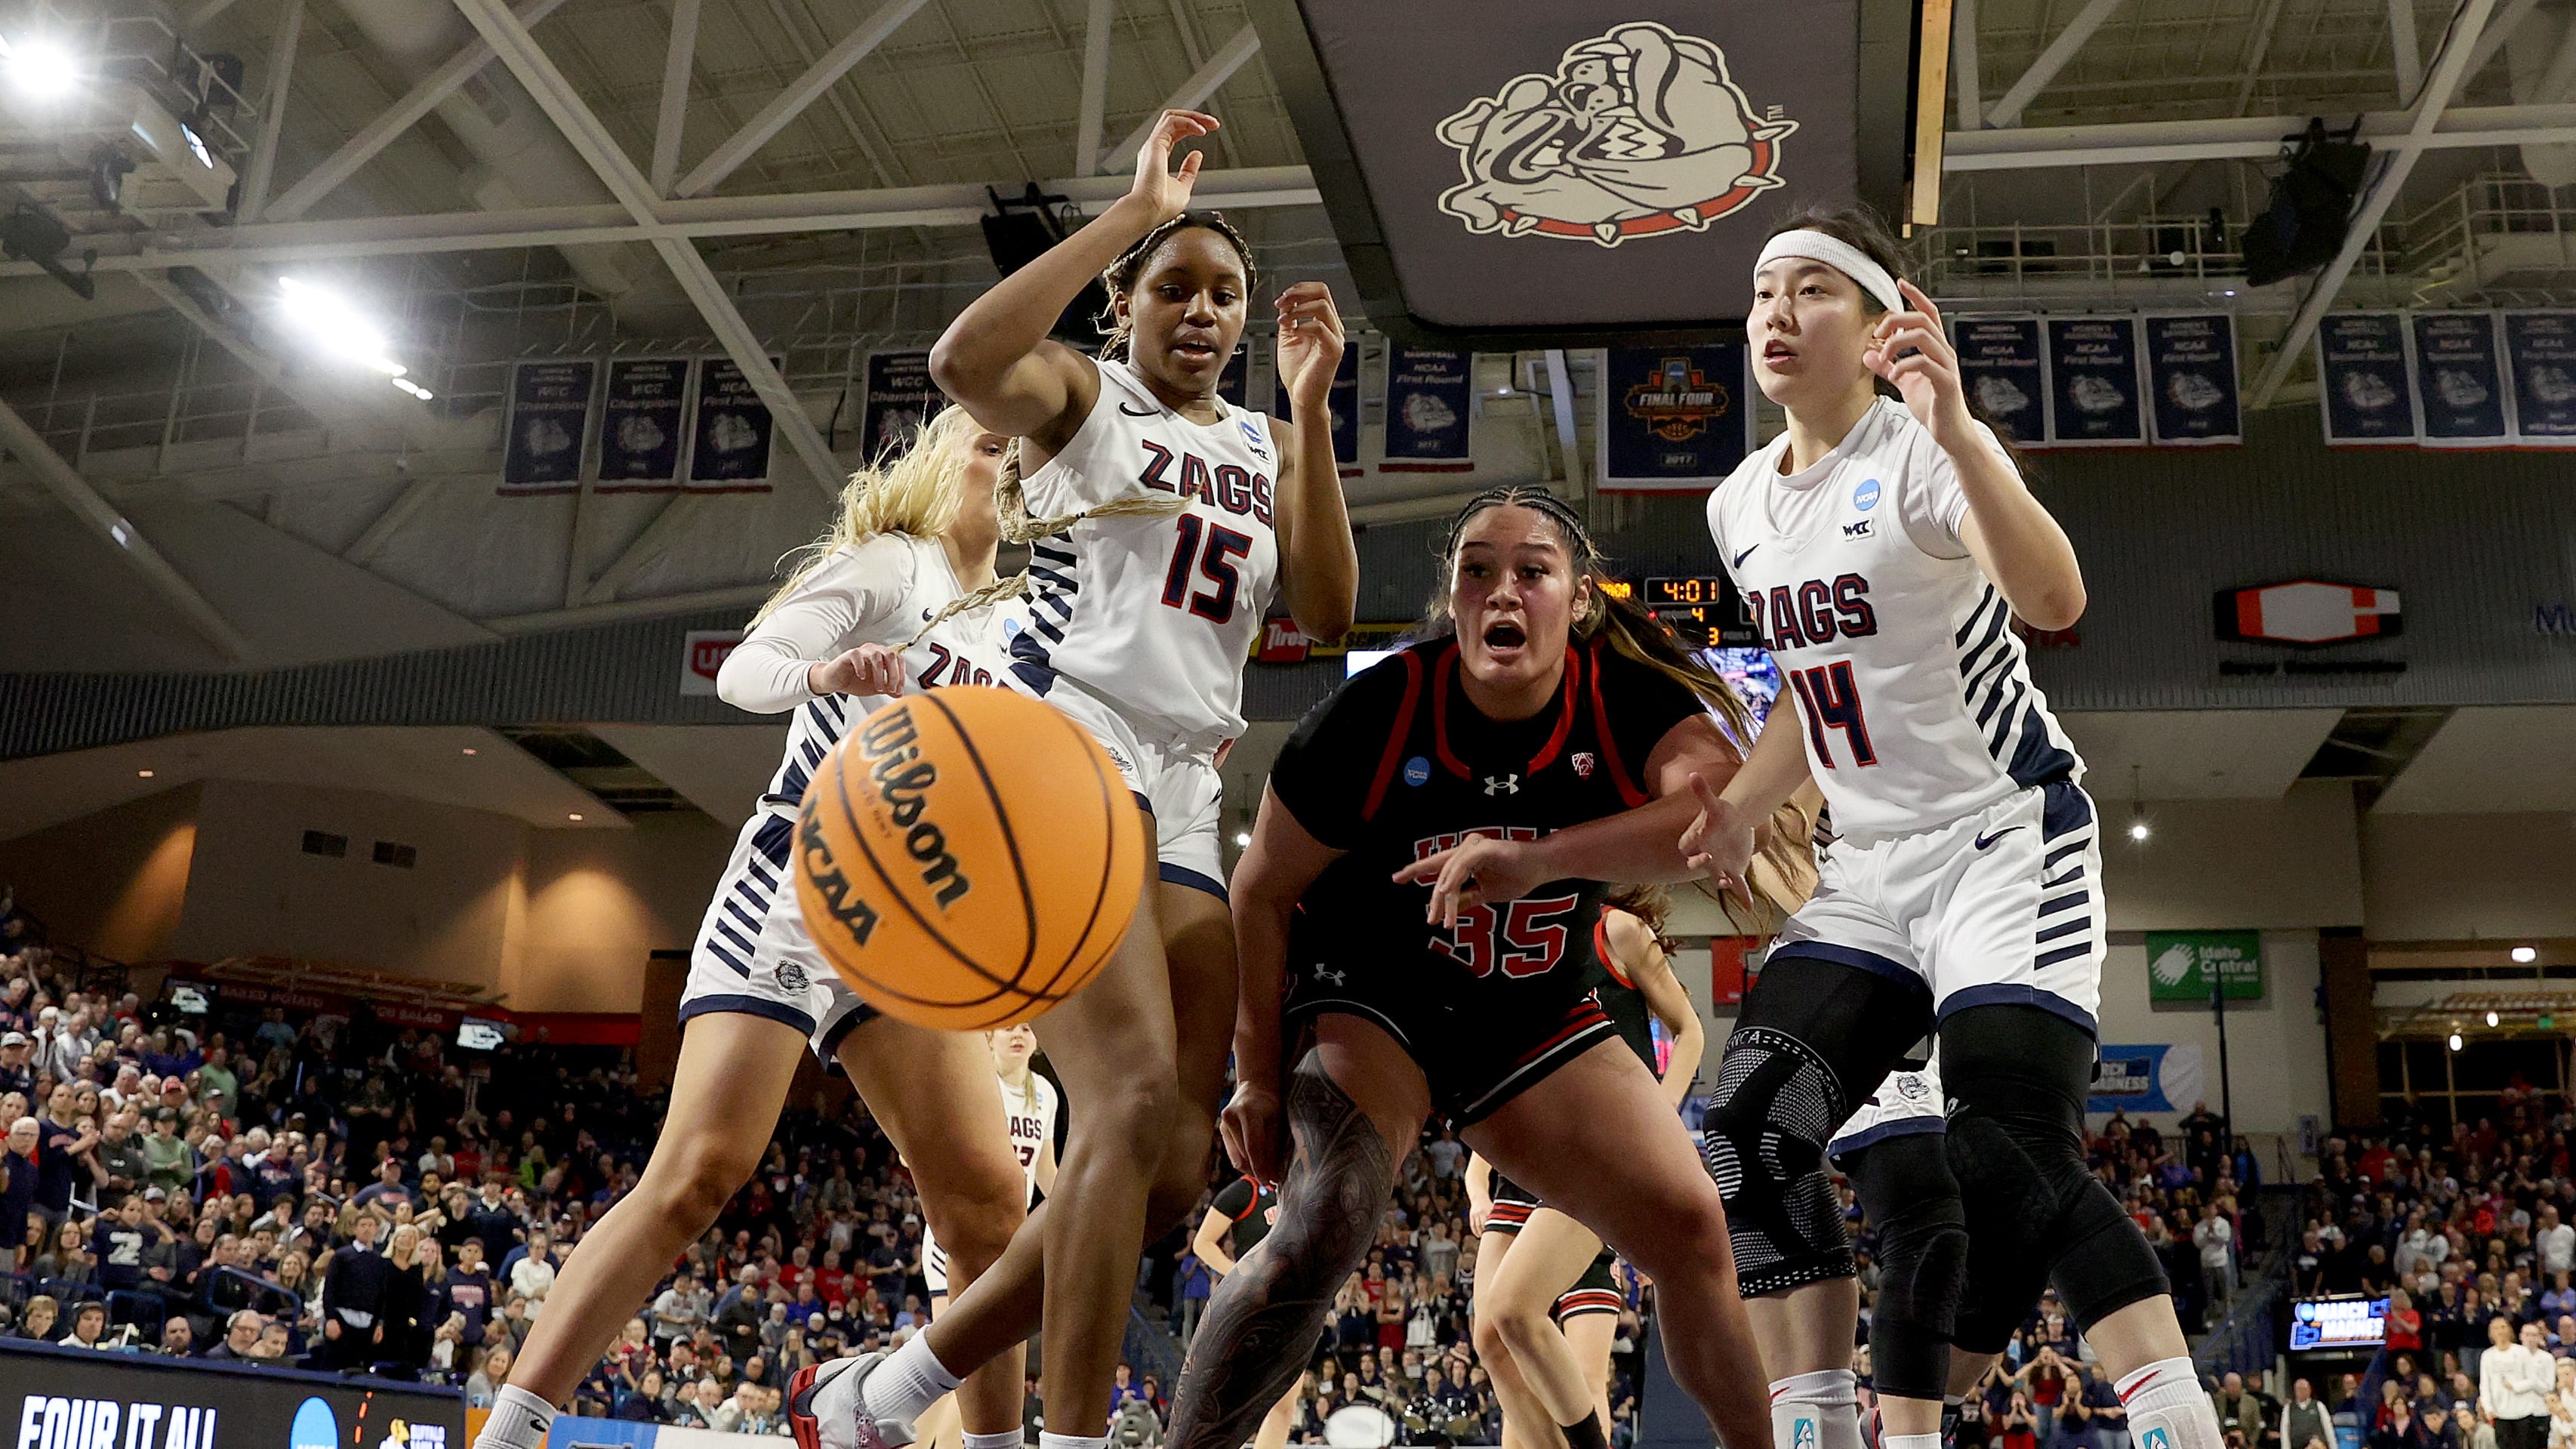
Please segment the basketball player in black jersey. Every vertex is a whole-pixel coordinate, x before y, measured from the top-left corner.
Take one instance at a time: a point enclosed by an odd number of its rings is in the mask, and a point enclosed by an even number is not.
[[[1695,811],[1689,778],[1724,779],[1738,762],[1709,711],[1743,721],[1741,702],[1642,613],[1597,587],[1602,568],[1578,514],[1543,490],[1507,487],[1474,498],[1451,526],[1433,636],[1360,675],[1306,718],[1279,757],[1232,890],[1242,987],[1234,1048],[1240,1086],[1221,1123],[1230,1156],[1249,1177],[1279,1182],[1295,1137],[1272,1235],[1215,1293],[1185,1367],[1169,1437],[1176,1449],[1232,1449],[1310,1360],[1337,1289],[1364,1257],[1402,1160],[1435,1110],[1497,1168],[1596,1232],[1656,1282],[1675,1376],[1737,1449],[1768,1444],[1770,1428],[1759,1357],[1739,1298],[1718,1191],[1653,1076],[1617,1035],[1589,990],[1593,929],[1607,881],[1673,881],[1689,873],[1675,842]],[[1282,1051],[1289,1020],[1315,1042],[1298,1057]],[[1596,1445],[1601,1431],[1588,1407],[1571,1431]]]

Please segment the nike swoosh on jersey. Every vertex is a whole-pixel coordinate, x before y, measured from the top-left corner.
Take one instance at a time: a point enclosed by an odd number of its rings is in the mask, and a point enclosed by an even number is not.
[[[1740,569],[1753,552],[1758,549],[1759,544],[1755,544],[1733,557],[1732,566]]]
[[[1160,415],[1160,410],[1154,408],[1136,409],[1121,401],[1118,406],[1120,411],[1128,416],[1141,417],[1155,417]]]
[[[1991,833],[1979,835],[1975,840],[1975,849],[1982,852],[2006,834],[2024,827],[2015,825],[2002,828]]]

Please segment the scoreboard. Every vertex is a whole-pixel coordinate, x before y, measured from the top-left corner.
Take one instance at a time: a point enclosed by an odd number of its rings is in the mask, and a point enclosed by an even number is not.
[[[1731,580],[1722,574],[1648,577],[1643,582],[1639,603],[1656,617],[1679,629],[1705,634],[1708,644],[1740,648],[1758,643],[1752,620]]]

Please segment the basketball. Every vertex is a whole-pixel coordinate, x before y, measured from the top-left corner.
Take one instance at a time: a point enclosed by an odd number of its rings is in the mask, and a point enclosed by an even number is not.
[[[1141,891],[1145,843],[1142,819],[1123,780],[1100,745],[1059,710],[999,688],[963,688],[898,698],[869,715],[821,762],[804,797],[795,842],[796,888],[809,933],[823,956],[858,995],[890,1016],[933,1029],[978,1030],[1030,1021],[1086,984],[1125,934]]]

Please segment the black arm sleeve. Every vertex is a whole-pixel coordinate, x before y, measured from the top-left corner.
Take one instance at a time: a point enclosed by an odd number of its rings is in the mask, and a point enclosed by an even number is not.
[[[1356,846],[1363,827],[1362,815],[1375,773],[1390,745],[1390,735],[1407,686],[1409,668],[1401,656],[1385,660],[1351,680],[1304,716],[1273,764],[1269,786],[1299,823],[1317,842],[1339,851]]]

